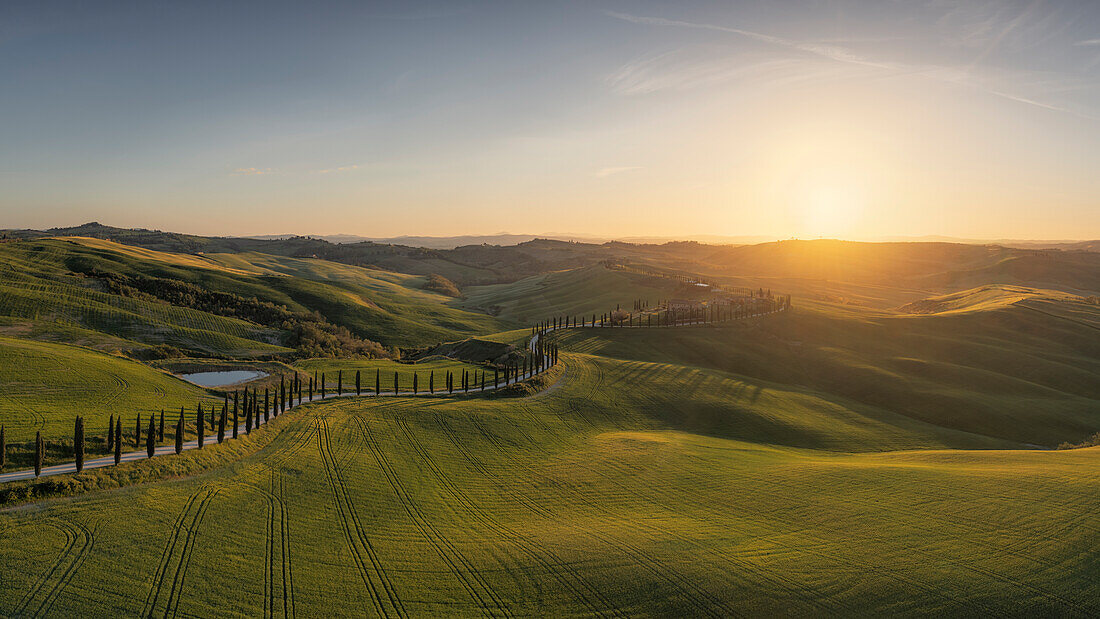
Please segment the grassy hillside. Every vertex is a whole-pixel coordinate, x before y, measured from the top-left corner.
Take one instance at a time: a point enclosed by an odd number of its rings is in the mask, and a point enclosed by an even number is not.
[[[0,337],[0,423],[7,426],[7,440],[11,443],[33,442],[36,431],[41,430],[44,437],[51,440],[72,440],[73,422],[77,415],[84,415],[89,434],[105,432],[109,416],[122,414],[132,422],[138,412],[145,417],[162,409],[173,410],[184,404],[190,410],[205,393],[202,389],[137,362],[73,346]]]
[[[626,304],[628,310],[633,299],[648,299],[653,303],[671,296],[677,285],[673,280],[608,269],[599,265],[564,271],[559,271],[527,278],[513,283],[467,288],[465,298],[451,303],[457,307],[490,312],[502,319],[526,325],[557,315],[590,315],[594,312],[602,313],[615,308],[616,304]]]
[[[760,615],[883,614],[1090,615],[1100,612],[1094,507],[1100,498],[1100,448],[1057,452],[931,450],[857,454],[763,445],[784,426],[800,425],[807,445],[860,448],[989,445],[989,440],[909,420],[823,405],[809,396],[707,370],[569,354],[562,381],[548,392],[526,399],[344,401],[308,405],[259,432],[279,431],[270,444],[250,457],[193,478],[100,493],[0,513],[0,612],[7,614],[201,614],[216,606],[222,614],[337,615]],[[716,436],[715,422],[740,429],[745,441]],[[683,397],[692,384],[703,397],[697,407]]]
[[[791,313],[727,327],[654,331],[617,330],[568,332],[558,338],[564,349],[616,357],[720,370],[751,381],[763,381],[809,390],[826,401],[851,403],[945,427],[1026,444],[1054,446],[1065,440],[1077,441],[1100,429],[1100,340],[1092,326],[1077,320],[1066,320],[1014,306],[979,312],[904,317],[864,311],[852,312],[830,306],[796,306]]]
[[[309,259],[252,254],[212,255],[188,255],[130,247],[96,239],[62,238],[0,245],[0,286],[6,294],[0,297],[0,315],[28,320],[72,324],[135,342],[137,346],[165,343],[194,352],[242,357],[285,352],[291,338],[278,321],[266,326],[233,316],[160,302],[147,294],[124,296],[103,291],[104,273],[132,287],[135,281],[167,281],[281,306],[288,312],[319,312],[329,323],[346,328],[355,336],[396,346],[424,346],[458,336],[500,331],[500,323],[489,316],[445,306],[448,296],[422,289],[426,278]]]

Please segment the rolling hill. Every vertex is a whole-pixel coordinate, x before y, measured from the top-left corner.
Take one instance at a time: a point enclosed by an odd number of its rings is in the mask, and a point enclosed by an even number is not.
[[[215,606],[226,614],[514,615],[550,613],[563,615],[954,614],[983,613],[1014,616],[1097,613],[1097,529],[1091,525],[1099,487],[1098,448],[1055,452],[990,449],[1007,443],[874,411],[825,403],[818,396],[703,368],[570,352],[560,384],[542,394],[520,399],[346,401],[309,404],[259,431],[255,453],[195,477],[91,494],[0,514],[0,567],[9,586],[0,589],[0,609],[9,614],[194,614]],[[793,431],[804,447],[774,444]],[[735,429],[741,438],[722,437],[714,425]]]

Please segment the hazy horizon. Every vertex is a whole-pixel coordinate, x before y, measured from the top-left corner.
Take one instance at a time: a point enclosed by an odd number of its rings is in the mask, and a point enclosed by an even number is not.
[[[1100,232],[1100,3],[1080,1],[1047,4],[1031,2],[839,2],[627,3],[618,1],[543,3],[326,3],[299,7],[252,4],[7,3],[0,10],[0,79],[20,86],[0,93],[4,142],[0,149],[0,214],[6,227],[44,228],[94,220],[201,234],[353,234],[372,237],[477,235],[485,230],[571,230],[593,237],[689,237],[695,235],[870,239],[892,236],[1010,239],[1092,239]]]

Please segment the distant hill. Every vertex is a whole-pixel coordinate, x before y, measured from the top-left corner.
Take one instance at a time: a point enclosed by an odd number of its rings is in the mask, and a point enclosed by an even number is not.
[[[793,240],[745,245],[711,245],[690,241],[673,241],[659,244],[616,241],[597,243],[538,238],[511,245],[467,244],[445,250],[371,241],[336,243],[319,238],[300,236],[277,239],[197,236],[153,230],[125,229],[93,223],[44,231],[10,230],[0,233],[9,238],[68,236],[92,237],[160,251],[195,254],[252,252],[297,258],[312,258],[421,276],[438,274],[460,287],[517,282],[531,276],[612,261],[655,265],[684,272],[741,277],[745,286],[767,285],[764,280],[789,279],[912,289],[905,300],[993,284],[1028,286],[1086,295],[1100,293],[1100,252],[1087,250],[1096,242],[1074,243],[1072,249],[1041,249],[940,242],[886,242],[874,243],[832,240]],[[798,292],[799,288],[778,280],[773,287]],[[453,237],[478,239],[495,237]]]
[[[945,292],[960,290],[991,284],[1017,285],[1051,289],[1087,295],[1100,291],[1100,253],[1087,251],[1070,251],[1009,248],[995,245],[972,245],[957,243],[869,243],[829,240],[803,241],[798,240],[719,249],[704,259],[704,263],[723,272],[773,278],[796,278]]]

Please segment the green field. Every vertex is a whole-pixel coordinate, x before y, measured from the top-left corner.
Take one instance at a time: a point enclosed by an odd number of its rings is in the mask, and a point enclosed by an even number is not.
[[[489,315],[448,306],[449,297],[422,289],[427,278],[313,259],[251,253],[199,255],[170,253],[127,246],[95,239],[60,238],[0,245],[0,316],[10,321],[41,322],[80,327],[107,335],[137,348],[160,343],[203,354],[243,358],[286,353],[287,333],[279,328],[141,297],[122,296],[101,291],[95,279],[78,275],[96,272],[131,277],[160,278],[198,286],[205,290],[232,294],[282,306],[290,312],[319,312],[327,321],[350,330],[354,335],[390,346],[426,346],[457,337],[496,332],[507,326]]]
[[[1085,615],[1100,613],[1095,505],[1100,501],[1100,448],[1057,452],[941,449],[996,444],[977,435],[817,405],[808,396],[704,369],[568,354],[562,379],[544,394],[518,399],[345,401],[309,404],[260,432],[278,432],[265,448],[234,463],[192,478],[98,493],[0,513],[0,612],[7,614],[154,614],[323,615],[599,615],[920,614]],[[771,445],[773,427],[792,425],[801,417],[815,449]],[[716,393],[696,407],[682,401],[684,388]],[[935,450],[850,453],[937,445]],[[740,428],[741,439],[721,437],[721,427]]]
[[[630,310],[633,299],[647,300],[654,304],[671,296],[678,285],[674,280],[646,276],[623,271],[611,270],[599,265],[564,271],[560,271],[529,277],[513,283],[471,287],[465,290],[465,298],[450,302],[455,306],[475,310],[487,311],[502,319],[528,326],[555,316],[573,315],[591,317],[592,313],[601,314],[615,309],[618,304]]]
[[[89,434],[105,433],[109,417],[121,415],[132,423],[136,413],[146,417],[163,409],[173,410],[185,405],[190,410],[207,394],[203,389],[137,362],[74,346],[0,337],[0,423],[6,425],[8,443],[31,442],[39,429],[48,440],[72,439],[74,418],[78,415],[84,415]]]
[[[483,397],[351,398],[305,404],[237,441],[171,456],[40,480],[35,487],[56,497],[22,505],[33,482],[9,484],[0,516],[0,615],[435,616],[439,615],[668,616],[844,615],[1093,616],[1100,614],[1100,448],[1051,450],[1061,442],[1080,442],[1100,429],[1100,308],[1074,292],[1009,284],[945,292],[887,286],[877,276],[852,283],[804,282],[791,312],[706,327],[568,330],[547,336],[561,346],[563,362],[532,384]],[[590,266],[465,290],[458,300],[423,290],[424,277],[314,259],[253,253],[174,254],[84,238],[0,244],[0,398],[0,423],[7,424],[10,469],[29,466],[28,442],[39,428],[51,440],[47,463],[65,457],[75,414],[87,416],[93,455],[109,414],[147,414],[220,397],[170,376],[167,371],[249,368],[273,373],[252,383],[263,391],[285,373],[324,374],[331,390],[340,371],[347,392],[358,369],[369,392],[377,370],[387,391],[398,371],[404,389],[434,370],[438,391],[447,371],[485,371],[481,361],[525,344],[533,322],[557,315],[602,313],[638,298],[652,301],[674,295],[675,281]],[[284,330],[142,297],[107,294],[84,272],[178,280],[307,312],[425,360],[297,358]],[[143,363],[105,350],[137,355],[163,342],[194,354]]]

